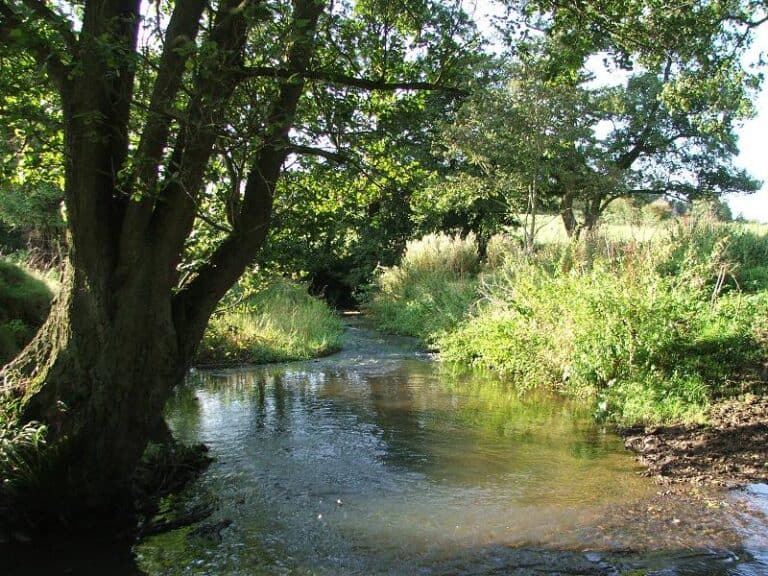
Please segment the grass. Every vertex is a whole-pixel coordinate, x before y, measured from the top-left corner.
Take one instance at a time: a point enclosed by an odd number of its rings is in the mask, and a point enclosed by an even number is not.
[[[343,329],[340,319],[323,301],[308,294],[303,287],[281,280],[273,282],[239,304],[218,313],[212,318],[200,346],[196,361],[198,365],[230,366],[244,364],[258,364],[307,359],[329,354],[341,349]]]
[[[643,221],[633,221],[626,219],[615,218],[606,222],[601,222],[599,226],[600,234],[604,237],[617,241],[631,241],[644,242],[652,240],[664,234],[672,224],[674,220],[660,221],[647,220]],[[568,238],[562,219],[560,215],[543,214],[545,215],[537,215],[536,242],[540,245],[567,242]],[[522,228],[511,230],[511,235],[522,240],[523,236]],[[525,215],[517,215],[518,221],[524,221]]]
[[[12,263],[0,260],[0,366],[4,365],[16,356],[31,339],[47,317],[53,295],[52,287],[46,280],[32,272]]]
[[[737,392],[757,378],[756,369],[767,354],[764,332],[768,310],[768,232],[703,218],[667,222],[642,242],[615,234],[591,236],[577,243],[557,241],[543,244],[533,256],[527,258],[514,239],[495,239],[488,245],[488,260],[480,273],[450,274],[431,261],[428,274],[414,273],[407,265],[383,271],[367,310],[385,329],[417,335],[441,351],[442,360],[494,369],[522,389],[555,388],[570,395],[593,398],[596,417],[624,424],[702,421],[706,408],[714,399]],[[420,249],[420,244],[412,243],[408,250]],[[403,262],[414,259],[407,252]]]
[[[387,332],[418,337],[428,344],[433,342],[441,333],[452,328],[461,320],[478,297],[478,285],[475,279],[480,265],[477,243],[473,235],[466,238],[441,234],[432,234],[408,243],[401,264],[395,267],[381,269],[376,277],[374,287],[364,307],[365,312],[375,318],[379,327]]]

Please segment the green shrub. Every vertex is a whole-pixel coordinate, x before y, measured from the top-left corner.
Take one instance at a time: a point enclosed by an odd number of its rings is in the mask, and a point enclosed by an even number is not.
[[[444,361],[492,368],[513,381],[519,389],[553,387],[572,395],[594,398],[598,417],[626,424],[695,420],[702,420],[706,405],[717,397],[731,394],[758,377],[756,369],[767,355],[768,281],[768,233],[744,226],[722,223],[706,215],[672,223],[639,241],[625,234],[590,235],[577,242],[549,242],[529,256],[516,247],[516,239],[498,237],[488,242],[486,271],[479,277],[465,270],[476,270],[476,266],[455,266],[455,253],[474,254],[467,240],[435,235],[410,244],[400,266],[381,270],[366,308],[383,329],[418,336],[438,348]]]
[[[42,455],[46,448],[46,427],[36,422],[30,422],[20,427],[0,408],[0,534],[8,527],[3,525],[18,521],[24,512],[17,502],[23,501],[26,490],[39,485],[44,480],[45,472]]]
[[[45,282],[19,266],[0,260],[0,365],[4,365],[19,353],[22,348],[30,341],[47,316],[53,292]]]
[[[315,358],[341,349],[343,331],[340,319],[323,301],[308,294],[304,287],[291,284],[283,280],[274,280],[269,284],[233,307],[222,310],[212,318],[199,349],[196,361],[202,365],[226,365],[253,364]]]
[[[419,337],[430,344],[437,335],[457,324],[465,315],[477,299],[477,282],[476,277],[480,263],[475,235],[464,237],[432,234],[408,243],[400,265],[380,270],[375,280],[375,285],[364,307],[367,313],[374,318],[381,329],[394,333]]]

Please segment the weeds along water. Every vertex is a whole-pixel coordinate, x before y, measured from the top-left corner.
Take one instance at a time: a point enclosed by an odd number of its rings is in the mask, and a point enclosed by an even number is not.
[[[304,287],[281,279],[273,279],[254,293],[242,298],[234,294],[235,304],[225,302],[223,309],[211,319],[198,353],[196,362],[200,365],[232,366],[246,364],[257,364],[314,358],[332,353],[340,349],[342,343],[343,327],[339,316],[320,299],[309,295]]]
[[[596,417],[625,425],[704,420],[706,407],[716,399],[748,390],[760,382],[760,364],[765,360],[768,325],[768,232],[744,226],[702,218],[674,222],[645,241],[621,239],[611,235],[611,228],[576,242],[558,241],[541,244],[533,255],[526,255],[515,238],[497,236],[487,243],[485,261],[480,261],[476,238],[434,234],[408,244],[401,265],[381,271],[365,309],[382,329],[420,337],[428,346],[439,350],[444,361],[486,367],[497,371],[523,389],[547,387],[594,400]]]

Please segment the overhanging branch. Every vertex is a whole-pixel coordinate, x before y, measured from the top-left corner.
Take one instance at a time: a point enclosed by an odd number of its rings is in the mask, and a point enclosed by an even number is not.
[[[746,17],[742,15],[735,15],[725,18],[728,20],[732,21],[744,26],[749,30],[759,27],[768,22],[768,15],[762,17],[754,20]]]
[[[250,263],[266,237],[272,213],[273,191],[280,177],[282,166],[289,151],[287,137],[294,122],[297,107],[304,88],[304,79],[297,73],[306,70],[313,54],[318,19],[325,6],[323,0],[295,0],[290,35],[291,39],[286,54],[287,69],[293,71],[285,76],[268,117],[268,124],[259,154],[248,175],[240,209],[233,232],[223,240],[207,262],[198,271],[198,275],[174,296],[174,317],[177,328],[186,334],[191,334],[193,344],[201,336],[209,317],[217,303]]]
[[[294,71],[283,68],[261,67],[245,67],[240,72],[241,79],[256,78],[273,78],[288,79],[293,78],[323,82],[373,91],[413,91],[417,90],[440,91],[458,95],[468,95],[467,91],[459,88],[441,85],[437,83],[422,81],[388,81],[381,79],[362,78],[329,71],[312,70]]]
[[[343,163],[352,160],[350,156],[343,153],[335,152],[320,148],[296,144],[289,144],[288,147],[289,152],[301,155],[309,155],[322,157],[327,159],[336,163]]]
[[[129,193],[139,196],[139,201],[129,203],[125,217],[121,240],[121,260],[128,264],[141,256],[146,229],[151,217],[161,161],[170,136],[171,122],[174,118],[173,105],[182,86],[185,66],[192,54],[192,47],[199,32],[200,22],[206,3],[202,0],[177,0],[166,33],[163,49],[151,97],[146,121],[135,157],[135,167],[129,187]]]

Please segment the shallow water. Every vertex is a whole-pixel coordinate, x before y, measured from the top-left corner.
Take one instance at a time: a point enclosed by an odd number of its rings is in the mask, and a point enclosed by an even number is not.
[[[380,337],[360,324],[351,324],[343,353],[320,361],[239,370],[196,373],[169,405],[168,421],[181,440],[208,444],[216,461],[196,483],[166,504],[169,509],[190,509],[203,504],[213,506],[214,514],[197,525],[145,539],[134,548],[138,566],[147,574],[328,574],[657,574],[768,575],[765,537],[768,492],[759,486],[738,494],[698,493],[688,499],[664,495],[640,471],[618,437],[594,424],[588,407],[552,396],[521,395],[490,377],[451,373],[415,351],[409,340]]]

